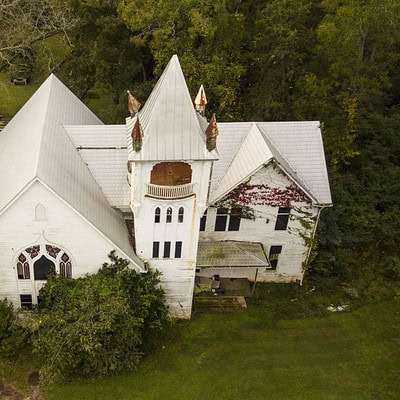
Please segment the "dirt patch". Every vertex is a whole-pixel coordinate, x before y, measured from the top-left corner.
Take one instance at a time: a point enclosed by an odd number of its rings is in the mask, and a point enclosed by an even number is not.
[[[10,385],[2,382],[0,382],[0,400],[20,400],[24,399],[24,397]]]

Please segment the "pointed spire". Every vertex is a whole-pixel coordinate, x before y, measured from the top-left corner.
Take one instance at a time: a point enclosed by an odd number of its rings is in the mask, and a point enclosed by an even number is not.
[[[137,116],[137,118],[132,130],[131,135],[133,147],[136,152],[140,151],[142,147],[143,129],[139,120],[139,116]]]
[[[129,90],[127,90],[128,98],[128,109],[130,113],[130,116],[133,117],[139,110],[141,106],[141,103],[131,94]]]
[[[207,148],[210,152],[216,148],[216,138],[219,134],[215,114],[213,114],[213,116],[210,121],[208,127],[207,127],[205,132],[207,139]]]
[[[203,117],[205,112],[205,107],[207,103],[207,99],[205,93],[203,85],[201,84],[197,95],[194,102],[196,107],[196,109]]]

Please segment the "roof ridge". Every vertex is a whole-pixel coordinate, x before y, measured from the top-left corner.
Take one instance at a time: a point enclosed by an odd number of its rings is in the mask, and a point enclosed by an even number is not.
[[[291,164],[282,154],[262,129],[258,128],[264,139],[266,140],[267,144],[275,150],[281,158],[281,160],[276,160],[289,176],[292,179],[305,191],[309,194],[312,199],[313,200],[317,201],[317,197],[316,197],[311,189],[304,181],[293,166]],[[287,163],[293,173],[291,173],[281,164]],[[258,123],[256,123],[257,127],[258,127]],[[304,122],[306,121],[301,121]]]

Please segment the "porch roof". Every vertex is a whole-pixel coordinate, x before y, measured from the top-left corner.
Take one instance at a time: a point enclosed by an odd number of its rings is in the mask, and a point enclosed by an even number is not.
[[[269,265],[261,243],[253,242],[231,241],[200,241],[198,246],[197,263],[197,267],[205,268],[214,267],[266,267]]]

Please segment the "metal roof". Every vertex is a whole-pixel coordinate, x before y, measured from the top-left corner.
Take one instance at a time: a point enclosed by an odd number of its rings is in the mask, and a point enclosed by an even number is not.
[[[87,167],[64,129],[62,125],[97,125],[101,127],[102,123],[82,102],[52,74],[41,86],[10,122],[0,136],[0,212],[9,204],[34,180],[39,180],[72,207],[128,257],[132,260],[138,268],[143,268],[142,262],[136,257],[129,243],[128,234],[123,216],[112,208]]]
[[[90,170],[111,205],[118,208],[124,208],[129,207],[130,201],[130,187],[127,180],[127,167],[128,153],[126,145],[126,125],[80,125],[76,126],[68,125],[64,127],[74,144],[82,158]]]
[[[328,206],[332,204],[321,133],[318,121],[289,122],[218,123],[219,133],[217,140],[217,146],[220,156],[219,161],[214,163],[210,192],[210,202],[212,203],[220,199],[257,170],[264,164],[272,159],[276,160],[283,170],[308,194],[315,204]]]
[[[144,132],[142,151],[134,152],[132,146],[128,147],[130,160],[213,160],[218,158],[218,152],[214,150],[210,152],[206,147],[206,138],[200,123],[187,87],[183,73],[176,55],[174,55],[169,62],[141,111],[137,114]],[[128,144],[131,142],[130,137],[133,124],[128,122],[127,127]],[[138,117],[132,117],[132,122]]]
[[[208,267],[265,267],[269,265],[261,243],[252,242],[230,241],[200,241],[198,246],[197,263],[197,267],[207,268]]]

